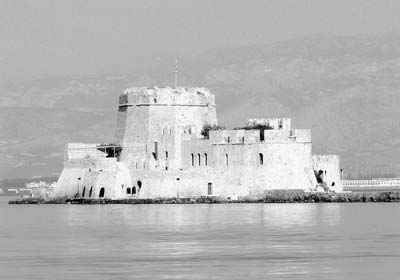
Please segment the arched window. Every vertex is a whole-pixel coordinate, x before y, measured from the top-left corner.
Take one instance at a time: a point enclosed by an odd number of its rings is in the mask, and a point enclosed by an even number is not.
[[[191,165],[194,166],[194,155],[192,152],[191,157]]]
[[[206,167],[208,164],[208,157],[206,152],[204,155],[204,160]]]
[[[89,197],[91,197],[93,188],[93,186],[91,186],[89,193]]]
[[[262,153],[259,153],[259,164],[262,165],[264,164],[263,155]]]
[[[129,187],[126,189],[126,193],[129,194],[131,193],[131,189]]]
[[[136,194],[136,188],[134,185],[132,188],[132,195]]]
[[[142,184],[142,182],[141,181],[137,181],[137,184],[140,191]]]
[[[201,163],[201,156],[199,152],[198,157],[198,164],[200,167]]]
[[[168,151],[166,151],[165,154],[165,158],[168,159]]]
[[[105,190],[104,187],[102,187],[99,192],[99,198],[103,198],[105,194]]]
[[[85,197],[85,193],[86,187],[84,187],[82,193],[82,197]]]
[[[228,166],[229,165],[229,161],[228,154],[225,154],[225,165]]]

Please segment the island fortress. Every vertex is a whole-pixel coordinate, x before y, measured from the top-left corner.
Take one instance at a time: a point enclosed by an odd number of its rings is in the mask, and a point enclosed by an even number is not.
[[[127,199],[138,198],[158,198],[216,196],[232,198],[254,195],[260,195],[269,190],[284,189],[301,189],[307,191],[320,190],[342,192],[342,187],[338,155],[312,155],[311,130],[292,129],[290,118],[270,118],[250,119],[243,128],[230,130],[219,127],[216,114],[215,96],[206,88],[134,87],[125,90],[119,97],[119,102],[115,142],[111,144],[92,144],[70,143],[66,145],[64,168],[55,187],[55,195],[63,197]]]

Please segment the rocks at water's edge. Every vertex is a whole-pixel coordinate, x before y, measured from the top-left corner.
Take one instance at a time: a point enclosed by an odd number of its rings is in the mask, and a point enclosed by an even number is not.
[[[9,201],[9,204],[90,204],[201,204],[224,203],[319,203],[323,202],[327,203],[332,202],[342,203],[347,202],[400,202],[400,191],[380,192],[361,192],[339,193],[308,193],[301,190],[276,190],[265,192],[264,195],[240,197],[236,199],[209,196],[194,198],[168,198],[146,199],[122,199],[118,200],[106,199],[87,199],[83,198],[71,199],[64,198],[50,199],[39,198],[33,197],[25,198]]]

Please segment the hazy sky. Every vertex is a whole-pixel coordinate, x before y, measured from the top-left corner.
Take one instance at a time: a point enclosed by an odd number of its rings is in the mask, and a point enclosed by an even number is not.
[[[204,0],[183,0],[179,1],[155,0],[102,1],[46,0],[31,1],[13,0],[0,0],[0,81],[11,79],[24,79],[71,74],[90,74],[112,62],[118,62],[130,57],[141,56],[149,52],[160,51],[189,55],[194,55],[207,49],[222,46],[248,45],[271,42],[317,32],[328,32],[339,34],[377,33],[400,29],[400,0],[283,0],[269,1],[249,0],[245,1],[225,0],[214,1]]]

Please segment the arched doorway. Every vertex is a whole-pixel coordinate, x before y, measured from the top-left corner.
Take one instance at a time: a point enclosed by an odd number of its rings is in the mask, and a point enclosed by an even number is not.
[[[99,198],[103,198],[105,194],[105,190],[104,187],[102,187],[99,192]]]

